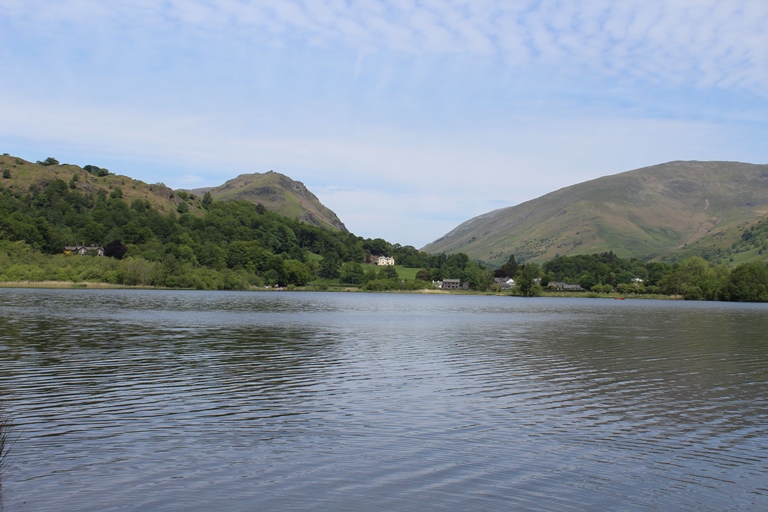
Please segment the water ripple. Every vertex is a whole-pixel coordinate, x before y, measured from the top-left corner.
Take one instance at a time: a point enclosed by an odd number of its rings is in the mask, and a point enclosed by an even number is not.
[[[523,510],[648,509],[755,510],[768,508],[768,399],[763,395],[768,378],[766,306],[641,301],[541,300],[489,297],[344,294],[156,292],[67,290],[6,290],[0,298],[0,392],[21,433],[8,473],[3,476],[2,505],[8,510],[206,509],[315,510]]]

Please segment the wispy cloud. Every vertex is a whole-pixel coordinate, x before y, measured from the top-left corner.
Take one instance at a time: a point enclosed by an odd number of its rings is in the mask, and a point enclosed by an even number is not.
[[[449,1],[324,1],[320,0],[238,1],[229,0],[212,2],[190,0],[162,2],[139,0],[103,2],[95,0],[23,1],[6,1],[0,10],[7,24],[25,23],[27,28],[37,25],[70,25],[84,36],[103,27],[135,29],[197,31],[278,44],[341,45],[349,48],[422,54],[494,55],[514,61],[539,61],[583,72],[583,65],[598,72],[645,76],[649,79],[693,83],[703,86],[738,87],[758,90],[765,87],[768,77],[768,4],[756,1],[684,0],[649,2],[642,0],[607,0],[588,2],[505,0],[477,2]]]
[[[460,221],[508,202],[513,204],[569,184],[642,165],[683,158],[768,161],[764,140],[768,135],[768,3],[756,1],[674,0],[597,0],[579,3],[560,0],[287,0],[4,0],[0,5],[0,54],[4,78],[0,83],[0,139],[5,151],[34,151],[33,159],[54,155],[73,162],[103,165],[146,181],[163,181],[172,186],[216,185],[242,172],[281,171],[326,194],[328,203],[356,233],[420,245],[440,236]],[[369,213],[386,210],[393,220],[382,227]]]

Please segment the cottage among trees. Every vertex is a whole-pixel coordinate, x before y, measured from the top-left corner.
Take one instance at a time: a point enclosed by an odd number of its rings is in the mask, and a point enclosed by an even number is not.
[[[69,255],[77,254],[82,255],[89,255],[104,256],[104,248],[100,246],[94,246],[74,245],[72,246],[64,246],[64,254]]]
[[[388,256],[376,256],[378,257],[374,257],[374,263],[381,266],[388,265],[395,265],[395,262],[394,257]]]

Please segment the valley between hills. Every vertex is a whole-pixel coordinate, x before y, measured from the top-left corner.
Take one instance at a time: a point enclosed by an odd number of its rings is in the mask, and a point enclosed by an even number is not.
[[[497,266],[513,255],[520,261],[544,262],[559,256],[599,253],[609,251],[626,258],[633,257],[648,261],[678,261],[696,255],[712,262],[768,261],[768,241],[750,237],[749,233],[764,224],[768,210],[768,166],[733,162],[676,161],[604,177],[564,188],[518,205],[500,209],[469,219],[422,249],[428,252],[463,252],[472,258]]]
[[[301,183],[277,172],[243,174],[216,188],[176,191],[160,183],[148,184],[94,165],[62,164],[52,157],[33,163],[7,154],[0,156],[0,283],[68,282],[75,286],[95,284],[224,290],[283,288],[395,291],[467,290],[528,296],[560,290],[605,294],[658,295],[713,300],[768,301],[768,166],[728,162],[672,162],[605,177],[564,188],[541,197],[468,220],[421,250],[379,239],[365,239],[348,231],[342,221]],[[104,258],[85,258],[81,255],[108,256]]]

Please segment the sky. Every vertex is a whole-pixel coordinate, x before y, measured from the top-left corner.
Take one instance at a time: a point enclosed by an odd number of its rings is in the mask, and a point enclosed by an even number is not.
[[[472,217],[529,200],[569,185],[671,160],[725,160],[768,164],[768,2],[759,0],[77,0],[0,0],[0,152],[35,161],[52,156],[65,163],[95,165],[143,181],[188,189],[216,186],[243,173],[280,172],[304,184],[357,235],[421,248]]]

